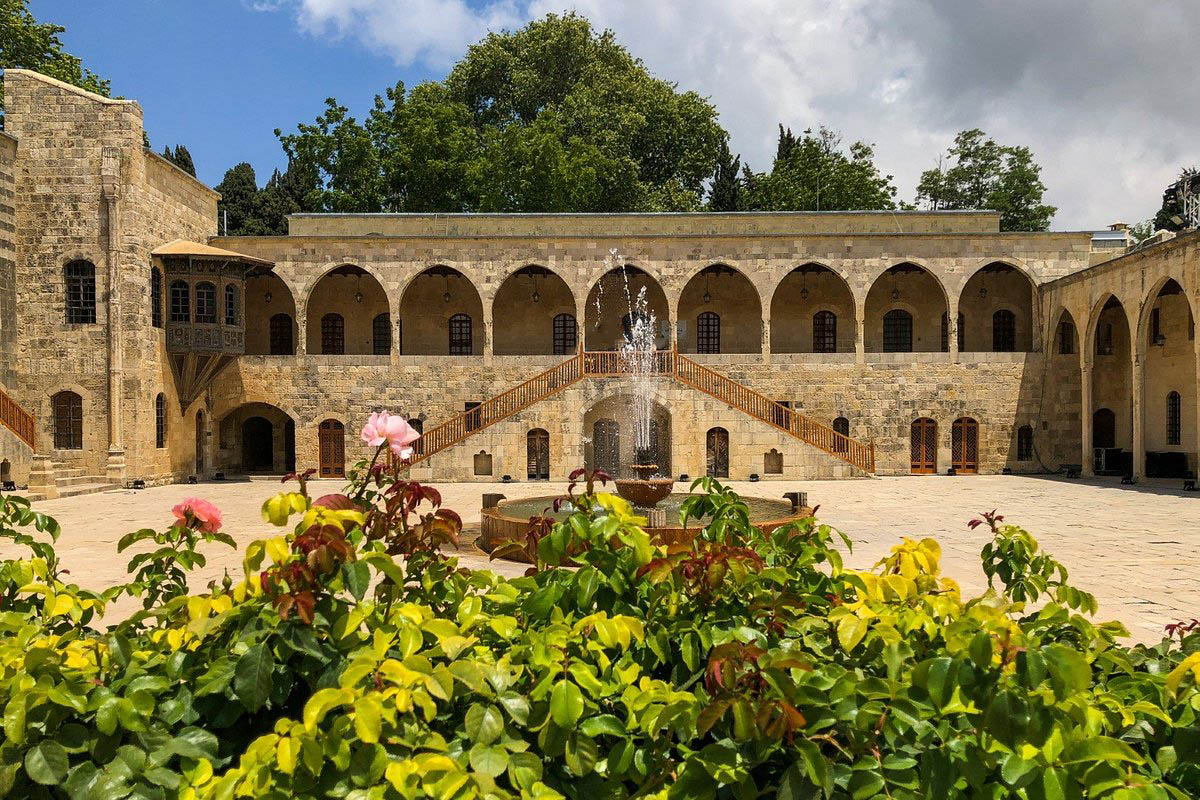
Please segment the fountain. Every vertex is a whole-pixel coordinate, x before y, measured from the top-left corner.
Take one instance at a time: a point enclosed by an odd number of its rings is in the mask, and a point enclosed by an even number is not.
[[[633,435],[634,463],[623,467],[637,477],[613,476],[617,493],[633,505],[648,521],[644,527],[656,543],[667,545],[691,542],[703,520],[692,520],[685,529],[680,520],[681,507],[689,494],[673,492],[674,480],[661,474],[652,428],[654,405],[653,379],[657,372],[656,318],[649,308],[645,286],[633,296],[626,271],[624,285],[629,323],[619,350],[621,374],[628,375],[632,397],[629,419]],[[559,520],[564,519],[574,509],[564,506],[554,509],[555,498],[545,496],[501,501],[501,496],[487,496],[482,510],[479,546],[488,551],[505,542],[522,541],[532,516],[544,516]],[[743,499],[749,509],[751,524],[765,532],[811,515],[813,510],[806,505],[807,498],[798,494],[788,502],[749,496]],[[611,270],[621,267],[624,263],[614,248],[605,261]],[[596,301],[598,307],[604,290],[602,282]]]
[[[659,471],[651,441],[651,417],[653,410],[652,378],[657,356],[655,315],[649,310],[645,286],[640,290],[635,300],[630,294],[627,275],[625,278],[626,297],[629,307],[630,324],[620,348],[620,358],[623,372],[629,375],[633,391],[632,424],[634,439],[635,463],[628,466],[637,478],[614,477],[618,494],[640,509],[649,511],[672,492],[674,481],[668,477],[654,477]],[[616,250],[611,250],[610,259],[620,265],[620,260]]]

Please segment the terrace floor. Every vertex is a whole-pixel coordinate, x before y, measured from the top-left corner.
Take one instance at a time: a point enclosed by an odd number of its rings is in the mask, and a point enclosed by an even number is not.
[[[969,530],[966,523],[984,511],[996,509],[1011,522],[1030,530],[1042,546],[1067,566],[1074,584],[1097,595],[1100,605],[1099,619],[1122,619],[1137,641],[1158,641],[1166,623],[1200,616],[1200,494],[1181,492],[1176,486],[1120,486],[1117,479],[1074,480],[1015,476],[927,476],[878,478],[874,480],[730,482],[742,494],[778,499],[787,491],[808,491],[810,504],[819,505],[818,518],[850,535],[855,551],[845,559],[848,566],[867,568],[903,536],[938,538],[943,548],[943,573],[958,579],[966,594],[981,591],[986,585],[979,564],[979,551],[989,537],[985,527]],[[164,527],[172,520],[171,507],[185,497],[198,496],[214,502],[224,513],[224,527],[241,545],[276,531],[260,517],[261,504],[280,487],[274,480],[255,480],[166,486],[38,502],[34,507],[59,519],[64,531],[58,550],[74,582],[95,589],[123,581],[128,554],[116,554],[116,542],[124,533],[143,527]],[[468,529],[477,527],[483,492],[502,492],[510,498],[562,493],[564,484],[528,483],[501,484],[463,483],[441,485],[445,506],[460,512]],[[208,546],[209,566],[197,572],[197,590],[227,569],[236,578],[240,576],[241,554],[221,546]],[[488,557],[467,547],[461,555],[464,566],[489,567]],[[340,489],[339,482],[317,481],[310,489],[317,495]],[[523,566],[490,561],[491,569],[518,575]],[[0,555],[12,555],[6,545]]]

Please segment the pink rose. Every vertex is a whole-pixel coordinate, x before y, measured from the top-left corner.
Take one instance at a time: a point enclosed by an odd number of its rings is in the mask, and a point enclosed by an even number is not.
[[[187,498],[173,508],[174,515],[181,523],[187,527],[209,533],[215,533],[219,531],[222,522],[221,513],[217,507],[208,501],[198,498]]]
[[[413,448],[409,446],[420,437],[419,433],[411,427],[403,417],[390,415],[386,410],[372,414],[362,429],[361,439],[370,446],[377,447],[386,442],[392,453],[400,459],[407,459],[413,454]]]

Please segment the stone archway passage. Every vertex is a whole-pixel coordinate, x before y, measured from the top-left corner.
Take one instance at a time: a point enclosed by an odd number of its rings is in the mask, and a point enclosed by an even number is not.
[[[274,454],[274,427],[269,420],[260,416],[253,416],[245,420],[242,425],[242,469],[247,472],[269,471],[273,468]]]
[[[913,421],[910,432],[911,470],[912,474],[935,474],[937,470],[937,424],[934,420],[927,418],[921,418]]]

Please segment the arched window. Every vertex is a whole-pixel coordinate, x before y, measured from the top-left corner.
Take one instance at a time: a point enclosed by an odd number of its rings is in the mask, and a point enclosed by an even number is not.
[[[553,319],[553,355],[567,355],[573,353],[577,347],[577,328],[576,319],[572,314],[563,313],[556,315]]]
[[[835,432],[845,437],[849,437],[849,420],[844,417],[839,417],[833,420],[832,427]],[[848,442],[839,438],[834,441],[834,452],[846,452],[848,448]]]
[[[1074,354],[1075,325],[1069,320],[1064,319],[1060,321],[1058,330],[1059,346],[1058,352],[1063,355]]]
[[[1017,432],[1017,461],[1031,461],[1033,458],[1033,427],[1026,425],[1020,427]]]
[[[209,282],[202,282],[196,285],[196,322],[203,324],[215,324],[217,320],[216,291],[215,285]]]
[[[813,330],[813,353],[836,353],[837,325],[837,317],[832,311],[822,310],[814,314],[812,322]]]
[[[280,312],[273,315],[269,322],[269,351],[271,355],[294,355],[293,334],[293,321],[289,314]]]
[[[901,309],[893,309],[885,314],[883,320],[883,352],[912,352],[913,343],[912,338],[912,327],[913,321],[910,313]]]
[[[68,263],[64,268],[65,294],[65,322],[72,324],[90,324],[96,322],[96,297],[95,266],[89,262],[80,260]]]
[[[993,313],[992,328],[993,339],[992,348],[993,352],[1012,352],[1016,350],[1016,320],[1015,315],[1011,310],[1001,309]]]
[[[373,353],[376,355],[390,355],[391,351],[391,342],[390,313],[386,312],[374,317],[372,325],[373,339]]]
[[[464,313],[457,313],[449,318],[449,355],[471,355],[473,351],[472,326],[472,320],[470,316]]]
[[[322,354],[328,354],[339,355],[344,354],[345,343],[344,326],[344,320],[341,314],[331,312],[324,315],[321,320],[321,340]]]
[[[704,354],[717,354],[721,353],[720,334],[720,317],[716,312],[706,311],[697,316],[697,353]]]
[[[169,318],[171,322],[190,322],[190,290],[186,281],[178,280],[173,282],[170,287],[170,314]]]
[[[167,434],[166,405],[165,395],[162,393],[158,393],[155,399],[155,434],[156,448],[163,449],[166,445],[166,438]]]
[[[949,320],[947,312],[943,312],[941,319],[941,352],[949,352]],[[957,336],[956,336],[959,352],[965,351],[965,316],[960,312],[957,317]]]
[[[164,324],[163,305],[163,280],[161,271],[156,267],[152,267],[150,285],[151,316],[153,327],[162,328]]]
[[[232,284],[226,284],[224,292],[225,307],[224,310],[224,324],[231,326],[237,325],[239,320],[238,288]]]
[[[70,391],[62,391],[52,396],[54,448],[64,450],[78,450],[83,448],[83,419],[82,398],[77,393]]]
[[[1181,394],[1176,391],[1171,391],[1167,396],[1166,419],[1166,436],[1168,445],[1180,445],[1182,436],[1181,423]]]
[[[1101,356],[1108,356],[1113,355],[1114,350],[1113,337],[1113,325],[1110,323],[1102,323],[1097,325],[1095,343],[1095,354]]]

